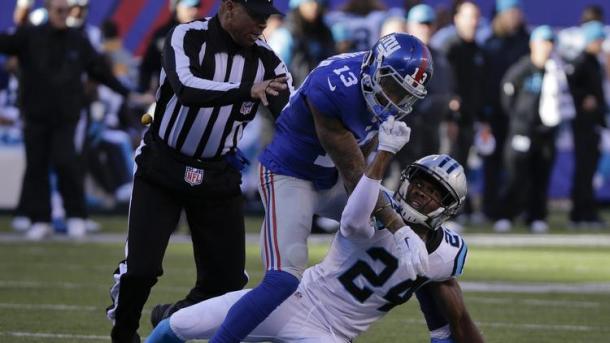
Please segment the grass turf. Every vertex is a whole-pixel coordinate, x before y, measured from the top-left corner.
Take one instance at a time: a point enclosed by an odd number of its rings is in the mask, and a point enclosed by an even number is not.
[[[0,243],[0,342],[66,342],[109,341],[110,322],[105,319],[105,306],[109,305],[108,289],[112,282],[111,275],[123,252],[122,244],[108,243],[45,242],[41,243]],[[466,292],[465,298],[472,315],[479,324],[489,342],[604,342],[610,333],[610,294],[529,294]],[[517,248],[488,248],[471,246],[463,281],[575,283],[584,282],[610,282],[610,250],[599,248],[563,248],[559,247]],[[169,247],[164,264],[165,274],[154,288],[142,318],[140,333],[144,336],[151,332],[148,320],[150,308],[157,303],[174,301],[185,295],[194,281],[195,274],[190,244],[174,243]],[[393,310],[356,341],[363,342],[428,342],[426,329],[415,300]],[[248,269],[251,279],[250,286],[256,285],[262,275],[257,245],[248,245]],[[323,257],[327,249],[326,245],[310,246],[310,258],[313,264]]]

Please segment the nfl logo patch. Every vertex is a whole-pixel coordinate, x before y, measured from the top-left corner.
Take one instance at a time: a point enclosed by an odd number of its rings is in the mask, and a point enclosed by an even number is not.
[[[189,184],[192,186],[199,185],[202,183],[204,171],[201,169],[195,168],[188,166],[187,166],[185,170],[184,180]]]
[[[245,115],[250,113],[254,105],[254,103],[252,102],[244,102],[241,107],[240,109],[240,113]]]

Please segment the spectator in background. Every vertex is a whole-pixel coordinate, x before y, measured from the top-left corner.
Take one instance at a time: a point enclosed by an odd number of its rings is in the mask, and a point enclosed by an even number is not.
[[[547,195],[551,172],[555,156],[555,138],[558,125],[563,117],[569,116],[564,112],[573,111],[573,106],[569,92],[566,77],[561,64],[551,58],[554,46],[555,36],[550,26],[539,26],[532,32],[530,40],[530,55],[522,58],[507,71],[502,83],[501,102],[505,113],[509,114],[509,127],[505,150],[505,166],[507,173],[507,181],[500,194],[500,202],[502,206],[498,215],[499,219],[494,226],[495,232],[505,232],[510,231],[513,219],[525,209],[525,219],[532,233],[546,233],[549,228],[546,221],[547,213]]]
[[[329,12],[326,16],[326,20],[331,29],[335,30],[334,25],[341,25],[341,30],[345,30],[345,35],[351,42],[351,51],[362,51],[370,49],[380,36],[380,29],[383,22],[386,18],[398,14],[402,14],[402,11],[395,12],[386,10],[385,5],[379,0],[348,0],[341,9],[340,11]]]
[[[450,67],[443,55],[435,50],[429,48],[434,64],[434,77],[428,82],[428,92],[426,97],[418,102],[413,108],[413,112],[403,119],[412,130],[410,141],[396,156],[402,170],[421,156],[440,153],[440,133],[439,128],[443,120],[448,117],[450,111],[449,104],[454,97],[454,78]],[[436,16],[434,10],[429,5],[421,4],[411,8],[407,15],[407,27],[406,32],[416,37],[425,44],[429,44],[431,37],[435,30],[435,24]]]
[[[123,203],[129,201],[132,187],[133,153],[134,149],[132,142],[137,142],[141,137],[142,126],[136,116],[125,103],[123,97],[105,86],[100,85],[97,90],[97,97],[90,107],[90,122],[88,132],[88,148],[86,152],[88,171],[99,186],[116,202]],[[136,65],[132,55],[123,47],[116,23],[111,20],[106,20],[102,26],[103,39],[102,44],[102,50],[115,76],[125,84],[135,87],[136,75]],[[89,201],[100,200],[89,196]]]
[[[13,13],[13,21],[16,26],[20,26],[25,25],[28,23],[29,16],[32,11],[32,7],[34,6],[34,0],[18,0],[15,9]]]
[[[504,111],[500,103],[501,83],[503,77],[508,68],[529,52],[529,35],[526,30],[520,0],[496,0],[496,15],[493,20],[492,25],[493,33],[483,46],[487,68],[484,99],[486,99],[484,114],[490,125],[496,143],[494,152],[485,157],[483,166],[484,184],[482,202],[482,211],[488,218],[497,219],[498,210],[501,205],[498,201],[503,177],[503,149],[508,127],[508,116]]]
[[[406,32],[406,19],[401,16],[394,16],[386,19],[381,26],[380,37],[393,33],[400,32]]]
[[[33,223],[26,235],[32,239],[41,239],[51,232],[50,220],[51,220],[49,172],[51,164],[59,176],[59,189],[62,194],[68,217],[68,235],[75,237],[84,236],[85,226],[84,219],[87,215],[83,189],[83,176],[76,155],[74,140],[74,134],[83,101],[81,77],[84,72],[106,84],[123,95],[130,93],[112,74],[101,56],[97,54],[86,38],[77,30],[67,27],[66,22],[69,9],[67,0],[51,0],[45,3],[50,21],[45,25],[20,27],[12,34],[0,34],[0,52],[18,57],[20,65],[20,80],[21,112],[24,119],[24,138],[26,150],[26,168],[23,194],[26,213]]]
[[[584,36],[580,26],[575,26],[566,28],[560,31],[558,35],[557,49],[559,54],[565,59],[569,61],[575,60],[582,52],[585,48],[586,45]],[[596,21],[603,22],[604,16],[603,9],[598,5],[590,5],[585,7],[581,15],[580,23],[581,25],[591,21]]]
[[[93,25],[87,22],[87,18],[89,9],[89,0],[68,0],[68,2],[70,9],[66,22],[68,27],[79,29],[85,34],[94,48],[100,53],[102,49],[102,33],[99,27]]]
[[[568,71],[568,78],[576,109],[576,116],[572,122],[572,127],[574,147],[574,171],[571,196],[572,200],[572,208],[570,214],[570,221],[576,226],[604,226],[605,224],[599,216],[593,188],[593,177],[595,173],[600,155],[599,147],[600,139],[600,127],[607,127],[605,117],[608,107],[603,90],[604,71],[597,56],[602,52],[602,46],[605,36],[603,24],[598,21],[591,21],[581,25],[582,33],[585,43],[585,49],[573,62]]]
[[[283,26],[276,30],[269,40],[269,44],[287,66],[293,77],[295,87],[299,86],[313,69],[323,60],[335,54],[335,43],[330,28],[322,21],[325,8],[325,0],[289,0],[290,11],[285,18]]]
[[[457,6],[454,18],[455,32],[453,36],[447,38],[441,50],[446,57],[454,75],[456,84],[456,92],[460,100],[452,104],[454,110],[447,124],[447,137],[449,141],[449,153],[468,171],[468,158],[475,136],[475,122],[481,131],[490,131],[489,126],[482,115],[485,73],[485,61],[482,49],[475,39],[480,17],[479,7],[473,1],[463,1]],[[473,212],[471,201],[467,198],[464,208],[464,215],[469,215]]]
[[[178,0],[171,2],[170,7],[172,14],[170,20],[164,25],[158,28],[152,35],[140,66],[138,88],[142,92],[147,92],[154,93],[158,87],[159,83],[159,77],[161,69],[161,54],[163,49],[166,36],[171,29],[179,24],[191,22],[197,18],[200,5],[200,0]]]

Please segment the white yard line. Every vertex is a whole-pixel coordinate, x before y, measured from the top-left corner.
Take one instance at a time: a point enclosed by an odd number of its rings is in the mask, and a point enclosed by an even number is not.
[[[610,247],[610,234],[554,234],[544,235],[522,234],[509,234],[505,235],[497,234],[469,234],[466,232],[463,236],[468,245],[473,246],[500,246],[504,247],[535,246],[560,246],[583,247]],[[97,233],[85,237],[77,242],[92,243],[125,243],[126,234],[110,233]],[[14,233],[0,233],[0,243],[15,242],[27,242],[22,235]],[[309,237],[309,242],[315,244],[327,244],[332,241],[333,235],[325,234],[314,234]],[[177,234],[172,236],[171,242],[190,242],[190,236],[185,234]],[[50,238],[46,242],[69,242],[73,240],[64,235],[56,235]],[[247,243],[258,244],[259,240],[259,234],[250,233],[245,235]]]
[[[588,332],[592,331],[597,332],[610,332],[610,328],[599,326],[577,325],[548,324],[517,323],[503,322],[496,322],[476,321],[477,326],[490,327],[497,327],[510,328],[530,331],[534,330],[563,331],[567,331]],[[410,324],[424,325],[427,323],[422,319],[406,319],[401,321]]]
[[[469,296],[466,300],[470,303],[493,304],[516,304],[530,306],[555,307],[568,308],[578,307],[579,308],[598,308],[602,305],[600,302],[586,301],[556,300],[533,299],[509,297],[489,297]]]
[[[526,323],[493,322],[477,321],[477,324],[482,327],[507,328],[511,328],[516,330],[531,331],[553,331],[598,332],[610,332],[610,328],[598,326],[580,325],[543,324]],[[29,337],[41,339],[67,339],[90,340],[108,340],[108,336],[93,335],[50,333],[24,332],[15,332],[11,331],[5,332],[0,332],[0,336],[19,337]],[[408,324],[424,325],[426,321],[419,319],[407,319],[402,321]]]
[[[463,289],[468,292],[513,293],[529,293],[533,294],[540,293],[569,293],[580,294],[584,293],[589,294],[610,294],[610,283],[577,283],[573,284],[563,283],[517,283],[495,282],[473,282],[461,281],[460,284]]]
[[[101,340],[108,341],[110,336],[90,335],[63,334],[49,333],[22,332],[21,332],[0,332],[0,336],[23,337],[30,337],[44,339],[67,339],[90,340]]]
[[[610,283],[577,283],[573,284],[561,283],[517,283],[495,282],[473,282],[461,281],[460,285],[465,292],[502,293],[525,293],[536,294],[545,293],[594,294],[610,294]],[[25,280],[0,280],[0,289],[5,288],[16,288],[47,289],[51,288],[68,289],[81,289],[85,288],[98,289],[109,289],[109,285],[90,284],[63,282],[45,282]],[[154,288],[157,289],[172,292],[184,292],[184,288],[159,286]]]
[[[30,310],[41,310],[64,311],[95,311],[100,310],[103,308],[92,306],[83,306],[63,304],[32,304],[10,303],[0,303],[0,309],[7,309]]]

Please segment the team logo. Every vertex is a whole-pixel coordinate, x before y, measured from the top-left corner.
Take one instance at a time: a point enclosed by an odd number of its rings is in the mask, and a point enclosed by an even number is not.
[[[186,166],[184,178],[185,182],[186,182],[192,186],[200,185],[202,183],[204,171],[201,169],[196,168],[188,166]]]
[[[396,38],[394,34],[390,34],[380,39],[380,43],[377,48],[378,50],[378,54],[379,58],[383,57],[387,57],[389,56],[401,48],[401,47]]]
[[[245,115],[250,113],[254,105],[254,102],[244,102],[241,107],[240,112],[240,113]]]

